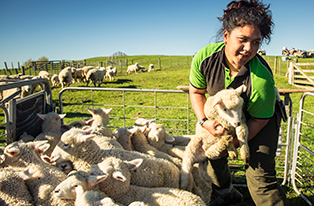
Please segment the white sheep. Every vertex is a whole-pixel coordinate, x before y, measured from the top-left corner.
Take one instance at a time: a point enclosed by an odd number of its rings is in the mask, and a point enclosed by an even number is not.
[[[124,149],[130,151],[134,151],[134,149],[131,140],[132,133],[126,128],[118,128],[114,130],[112,134],[114,139],[115,139],[121,144]]]
[[[233,136],[236,135],[240,143],[240,148],[241,158],[246,162],[249,157],[249,148],[247,142],[248,129],[245,120],[242,108],[244,102],[240,95],[246,90],[246,86],[242,85],[236,89],[226,89],[222,90],[212,97],[208,97],[204,107],[205,116],[209,119],[218,121],[225,129],[225,133],[220,137],[216,137],[198,124],[197,123],[195,137],[191,139],[185,150],[183,160],[181,174],[181,188],[184,189],[188,184],[188,176],[194,163],[206,160],[207,158],[212,159],[218,158],[221,152],[227,149],[231,158],[237,158],[237,152],[233,145]]]
[[[105,78],[109,78],[110,81],[114,80],[115,75],[116,77],[117,72],[117,68],[115,67],[113,68],[106,68],[106,71]]]
[[[140,159],[135,159],[131,161],[124,161],[118,158],[113,157],[109,157],[102,162],[97,165],[97,167],[102,169],[100,175],[105,175],[108,177],[106,179],[99,183],[101,190],[111,198],[115,201],[123,204],[128,205],[135,201],[140,201],[147,205],[151,206],[164,205],[196,205],[201,206],[205,204],[200,197],[190,192],[176,188],[169,188],[163,187],[151,188],[132,185],[131,180],[132,176],[131,172],[135,170],[140,171],[143,163],[145,163]],[[91,174],[96,170],[97,174],[98,169],[93,166],[91,168]]]
[[[29,168],[24,172],[24,180],[27,187],[32,195],[34,199],[34,205],[43,206],[49,206],[53,205],[58,206],[69,206],[74,205],[74,200],[70,200],[60,199],[52,195],[54,188],[66,178],[65,174],[57,169],[53,170],[46,165],[30,164]],[[56,173],[59,172],[59,174]]]
[[[96,126],[101,125],[105,127],[108,125],[109,121],[109,115],[112,110],[112,108],[107,109],[103,108],[99,108],[95,110],[93,109],[88,108],[88,110],[92,115],[92,122],[91,126]]]
[[[59,75],[59,80],[61,84],[63,90],[64,86],[68,87],[71,83],[72,79],[72,73],[74,73],[74,69],[76,68],[71,67],[67,67],[63,69],[62,69],[59,74],[58,77]]]
[[[43,120],[42,127],[42,132],[35,137],[35,141],[48,140],[50,147],[45,153],[45,155],[46,153],[49,157],[54,148],[60,140],[61,134],[61,119],[63,119],[64,118],[66,114],[59,114],[52,112],[50,112],[46,114],[41,114],[37,113],[37,116]]]
[[[147,71],[149,72],[153,70],[154,68],[154,64],[150,64]]]
[[[60,84],[59,77],[57,74],[53,74],[51,78],[51,80],[52,86],[56,87],[57,86]]]
[[[68,174],[67,178],[57,186],[53,192],[54,196],[61,199],[75,199],[75,206],[84,206],[107,205],[112,205],[112,206],[116,205],[111,198],[110,198],[104,193],[100,191],[97,184],[107,177],[104,175],[92,175],[86,172],[80,171],[73,171]]]
[[[0,169],[0,203],[1,205],[14,206],[19,205],[28,206],[32,206],[33,204],[33,198],[25,184],[23,178],[23,172],[5,168],[6,169]]]
[[[142,127],[141,129],[137,127],[135,127],[129,130],[131,133],[131,142],[134,149],[136,151],[143,153],[148,154],[155,157],[160,158],[166,159],[174,164],[179,168],[181,168],[182,162],[182,160],[178,158],[173,157],[161,151],[154,147],[149,144],[147,139],[143,132],[145,132],[146,128],[147,127]]]
[[[50,76],[51,76],[49,72],[43,70],[39,72],[38,75],[40,77],[48,80],[49,81],[50,80]]]
[[[73,128],[63,134],[60,141],[54,150],[51,157],[56,163],[68,160],[73,163],[74,169],[86,171],[93,165],[98,163],[108,157],[113,156],[127,160],[130,160],[138,158],[144,159],[142,169],[132,173],[132,184],[136,184],[141,186],[158,187],[162,186],[179,188],[180,171],[175,165],[166,160],[154,157],[133,151],[129,151],[122,149],[102,149],[93,141],[94,135],[85,135],[81,133],[75,134],[76,135],[71,134],[75,128]]]
[[[95,69],[97,68],[93,69],[92,69],[87,72],[86,79],[87,85],[85,86],[88,86],[90,80],[92,83],[93,81],[95,88],[97,83],[99,88],[100,86],[103,82],[104,77],[106,73],[106,69],[105,68]]]
[[[89,70],[94,69],[96,68],[93,66],[85,66],[81,68],[79,68],[83,70],[84,78],[85,82],[86,81],[86,77]]]
[[[139,65],[137,64],[139,63],[136,63],[133,65],[128,66],[126,74],[131,74],[129,73],[133,72],[137,73],[140,69]]]
[[[82,68],[79,68],[75,69],[75,71],[73,75],[73,83],[76,83],[85,81],[85,77],[84,72]]]

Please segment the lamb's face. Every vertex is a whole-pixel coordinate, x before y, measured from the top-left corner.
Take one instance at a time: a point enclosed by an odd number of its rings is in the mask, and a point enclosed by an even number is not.
[[[87,177],[80,174],[78,173],[80,172],[73,172],[75,173],[70,173],[66,179],[62,182],[54,189],[53,194],[56,198],[63,199],[75,199],[76,197],[76,193],[75,188],[79,185],[81,185],[85,190],[87,187],[87,181],[86,179]]]
[[[216,105],[217,107],[218,114],[224,119],[228,122],[234,127],[240,126],[241,125],[242,113],[243,100],[238,94],[234,92],[229,92],[231,93],[227,94],[222,98],[221,99],[220,103]]]

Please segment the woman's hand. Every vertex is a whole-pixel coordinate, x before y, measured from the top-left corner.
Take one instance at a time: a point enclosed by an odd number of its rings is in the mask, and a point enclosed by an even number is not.
[[[223,126],[217,121],[208,119],[208,120],[204,122],[203,127],[204,128],[208,131],[213,135],[215,136],[219,136],[219,137],[223,134],[225,130]]]

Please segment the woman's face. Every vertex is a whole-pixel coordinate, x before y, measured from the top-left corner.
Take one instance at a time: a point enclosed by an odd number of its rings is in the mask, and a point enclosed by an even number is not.
[[[246,64],[250,60],[254,57],[258,50],[261,40],[261,35],[260,31],[258,27],[253,25],[246,25],[243,27],[235,27],[230,33],[225,30],[223,34],[225,46],[226,62],[229,68],[230,69],[236,72],[238,72],[242,66]]]

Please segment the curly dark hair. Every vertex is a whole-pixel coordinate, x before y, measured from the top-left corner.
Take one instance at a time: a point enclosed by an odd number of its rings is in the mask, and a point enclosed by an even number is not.
[[[226,30],[230,33],[236,27],[242,27],[246,25],[256,25],[259,29],[261,33],[262,41],[266,40],[267,45],[270,42],[272,31],[274,24],[272,21],[272,15],[269,9],[270,5],[266,5],[262,3],[257,0],[242,0],[238,1],[232,1],[227,5],[227,9],[224,11],[223,16],[218,18],[223,24],[221,30],[220,28],[219,34],[222,35],[223,31]]]

